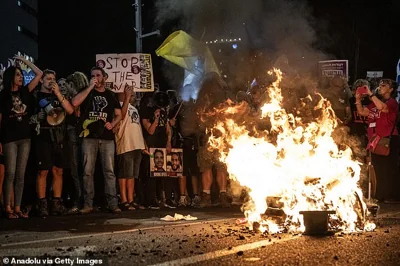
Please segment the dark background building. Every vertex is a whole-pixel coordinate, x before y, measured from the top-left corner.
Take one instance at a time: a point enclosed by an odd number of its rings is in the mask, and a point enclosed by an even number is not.
[[[0,3],[0,61],[3,65],[7,65],[8,58],[12,58],[18,51],[31,57],[35,60],[38,59],[38,0],[1,0]]]

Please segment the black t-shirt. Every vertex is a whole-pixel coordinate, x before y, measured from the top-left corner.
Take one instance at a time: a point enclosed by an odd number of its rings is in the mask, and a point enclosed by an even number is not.
[[[0,112],[2,115],[1,130],[0,139],[1,143],[7,143],[24,139],[30,139],[30,128],[29,124],[30,116],[32,113],[32,103],[33,97],[29,91],[28,87],[25,86],[14,92],[7,92],[3,89],[0,93]]]
[[[141,114],[140,115],[141,119],[148,119],[152,124],[155,120],[154,113],[157,109],[160,109],[160,116],[158,125],[153,135],[147,134],[147,130],[143,130],[144,136],[145,139],[148,146],[149,147],[158,148],[162,148],[166,147],[167,141],[168,139],[166,129],[168,121],[168,114],[166,108],[152,107],[146,107],[141,110]]]
[[[107,122],[112,122],[114,115],[115,109],[121,109],[120,103],[118,101],[114,93],[106,89],[104,92],[99,92],[94,89],[86,98],[81,105],[80,108],[82,123],[87,119],[97,121],[101,119]],[[91,135],[88,136],[88,138],[94,138],[108,140],[115,140],[114,132],[105,128],[103,132],[99,137],[95,137]]]
[[[182,136],[183,137],[195,137],[198,130],[198,123],[195,105],[193,102],[184,102],[182,105],[179,103],[173,107],[170,111],[169,118],[172,119],[176,114],[179,110],[179,112],[176,117],[177,121],[176,122],[176,129]]]

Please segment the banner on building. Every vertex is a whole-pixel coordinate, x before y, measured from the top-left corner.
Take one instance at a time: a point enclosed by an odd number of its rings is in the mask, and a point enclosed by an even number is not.
[[[107,88],[116,93],[123,93],[125,86],[132,86],[135,92],[150,92],[154,91],[154,81],[151,56],[152,55],[148,54],[133,53],[135,54],[96,54],[96,66],[103,68],[107,74],[106,87]]]
[[[171,149],[171,152],[167,154],[167,175],[170,177],[181,177],[183,174],[183,149]]]
[[[378,87],[379,86],[379,82],[383,77],[383,71],[367,71],[367,74],[366,79],[369,81],[370,85],[372,91]]]
[[[319,74],[320,78],[331,78],[336,75],[339,75],[348,79],[348,60],[329,60],[325,61],[320,61],[318,62]]]

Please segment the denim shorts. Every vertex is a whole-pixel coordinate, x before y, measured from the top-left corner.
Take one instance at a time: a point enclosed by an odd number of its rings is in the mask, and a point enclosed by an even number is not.
[[[140,149],[131,151],[118,155],[117,156],[117,178],[133,178],[137,179],[139,177],[139,173],[141,162],[142,157],[141,150]]]

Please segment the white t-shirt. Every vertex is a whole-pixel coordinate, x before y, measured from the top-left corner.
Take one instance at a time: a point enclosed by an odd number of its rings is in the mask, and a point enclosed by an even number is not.
[[[118,155],[131,151],[139,149],[145,149],[145,145],[141,126],[140,121],[139,113],[137,109],[129,103],[126,116],[122,121],[121,119],[119,130],[115,136],[116,140],[116,151]],[[120,101],[121,106],[124,104]]]

